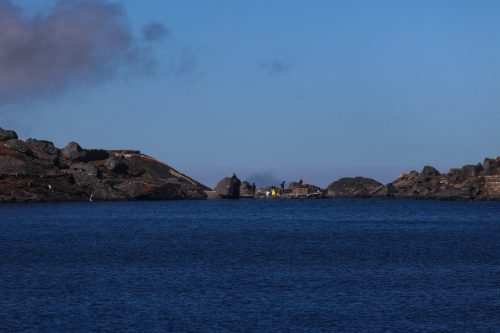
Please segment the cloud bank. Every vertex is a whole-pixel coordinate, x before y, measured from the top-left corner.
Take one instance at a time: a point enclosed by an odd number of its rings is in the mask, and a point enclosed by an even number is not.
[[[148,67],[149,55],[146,47],[141,48],[127,24],[127,16],[122,5],[103,0],[60,0],[46,15],[27,16],[20,7],[16,6],[9,0],[0,0],[0,106],[7,104],[55,95],[75,85],[97,83],[107,80],[122,67]],[[166,35],[167,29],[159,23],[153,23],[143,28],[143,37],[147,42],[157,41]]]

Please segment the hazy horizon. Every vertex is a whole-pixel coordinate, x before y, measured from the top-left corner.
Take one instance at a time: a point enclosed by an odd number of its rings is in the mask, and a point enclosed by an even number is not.
[[[500,155],[500,142],[495,136],[500,118],[500,96],[497,91],[500,81],[500,3],[492,1],[377,1],[318,1],[313,4],[303,1],[208,2],[149,0],[147,6],[136,1],[70,1],[0,0],[0,123],[0,127],[14,129],[24,139],[31,137],[50,140],[60,147],[73,140],[88,148],[139,149],[209,186],[214,186],[219,179],[234,172],[243,180],[257,175],[263,179],[294,181],[300,178],[323,187],[340,177],[363,176],[387,183],[409,170],[419,170],[430,164],[445,173],[449,168],[481,162],[485,158]]]

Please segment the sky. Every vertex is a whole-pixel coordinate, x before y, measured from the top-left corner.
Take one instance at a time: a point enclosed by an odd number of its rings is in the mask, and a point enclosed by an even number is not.
[[[234,172],[243,180],[256,180],[261,187],[266,182],[294,181],[303,178],[305,182],[324,186],[341,177],[364,176],[388,183],[406,171],[433,165],[441,171],[500,155],[499,131],[500,111],[500,1],[293,1],[269,0],[167,1],[163,0],[81,1],[0,0],[0,127],[15,129],[23,140],[30,137],[52,140],[59,148],[74,140],[85,148],[138,149],[213,187],[219,179]]]

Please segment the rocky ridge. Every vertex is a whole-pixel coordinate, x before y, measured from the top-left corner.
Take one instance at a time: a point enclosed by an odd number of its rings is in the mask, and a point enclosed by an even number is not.
[[[15,132],[6,130],[0,128],[0,202],[76,201],[141,200],[190,199],[206,199],[207,187],[167,165],[137,151],[123,150],[82,149],[76,142],[70,142],[64,149],[59,149],[50,141],[31,139],[25,141],[19,140]]]

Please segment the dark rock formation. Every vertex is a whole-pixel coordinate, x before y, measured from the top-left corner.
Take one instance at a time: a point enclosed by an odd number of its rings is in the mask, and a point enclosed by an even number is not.
[[[421,173],[421,177],[425,180],[427,180],[438,177],[441,175],[439,171],[433,167],[431,166],[425,166],[422,171]]]
[[[12,139],[5,142],[6,146],[21,153],[32,157],[33,153],[29,145],[21,140],[16,139]]]
[[[243,198],[250,198],[254,196],[253,189],[252,191],[252,186],[249,182],[245,181],[243,181],[240,186],[240,197]]]
[[[21,141],[9,131],[1,130],[0,137],[9,139],[0,143],[0,202],[66,201],[97,200],[206,199],[207,187],[180,173],[169,166],[137,151],[112,151],[93,149],[83,149],[74,141],[61,150],[55,147],[52,142],[32,139]]]
[[[8,141],[9,140],[14,139],[18,139],[17,133],[14,131],[10,130],[6,130],[0,127],[0,142]]]
[[[215,189],[217,194],[222,198],[227,199],[237,199],[240,195],[240,191],[241,181],[237,178],[235,174],[231,175],[233,176],[223,178],[217,185]]]
[[[372,190],[369,194],[370,197],[381,198],[392,198],[394,197],[397,190],[392,183],[388,183],[390,184],[383,185],[376,188]]]
[[[81,148],[79,144],[75,142],[69,142],[66,147],[62,149],[62,156],[66,159],[74,161],[81,161],[85,160],[85,151]]]
[[[327,188],[326,195],[327,197],[346,198],[364,198],[369,197],[371,192],[376,189],[383,185],[373,179],[361,177],[355,177],[351,178],[347,178],[342,178],[330,184]]]
[[[451,168],[448,173],[441,174],[435,169],[431,167],[424,167],[421,173],[414,171],[403,174],[384,188],[380,188],[372,192],[370,196],[379,197],[421,199],[462,200],[500,200],[500,168],[497,167],[499,159],[485,159],[484,164],[466,165],[460,168]]]
[[[109,158],[105,161],[105,165],[108,170],[112,172],[119,173],[123,173],[127,171],[128,167],[125,159],[121,156],[114,156]]]

